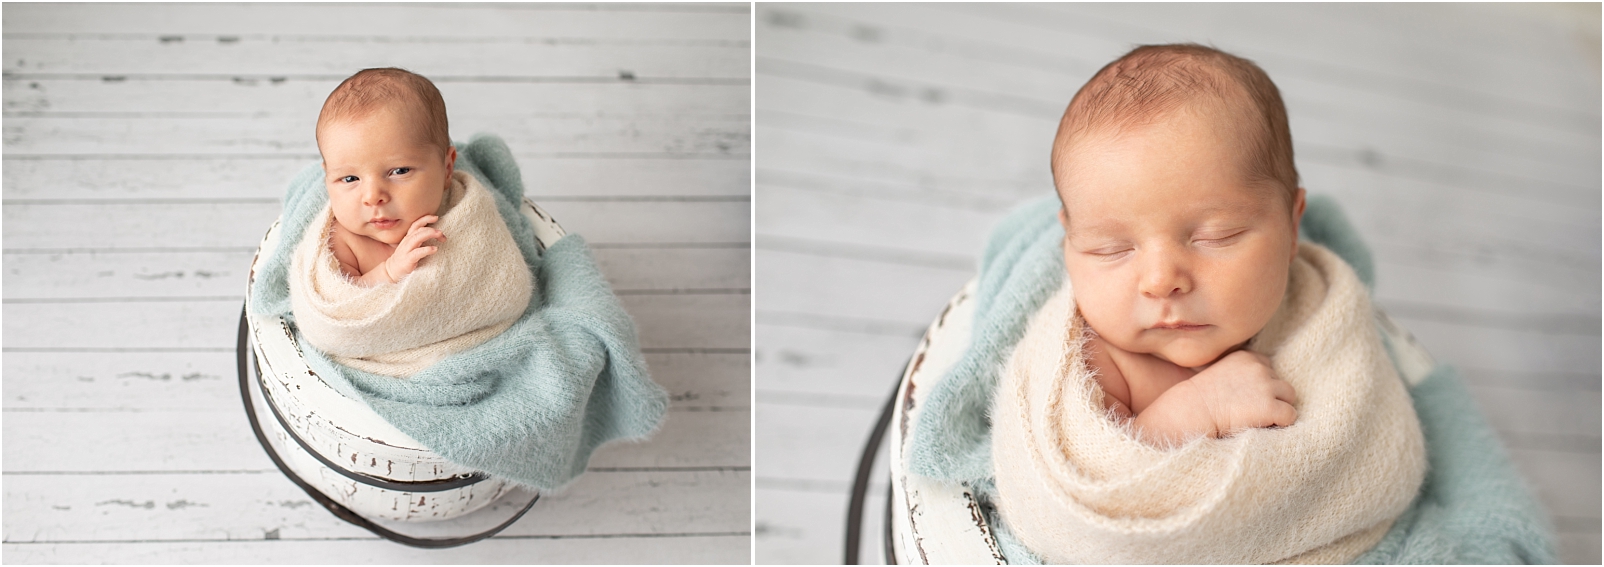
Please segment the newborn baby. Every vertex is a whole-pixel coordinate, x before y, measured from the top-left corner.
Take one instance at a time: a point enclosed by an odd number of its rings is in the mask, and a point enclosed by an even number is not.
[[[1051,152],[1067,281],[1033,313],[1001,374],[990,413],[998,510],[1010,531],[1046,561],[1073,563],[1349,562],[1378,542],[1416,495],[1425,473],[1423,437],[1408,392],[1387,356],[1365,285],[1335,252],[1297,239],[1306,196],[1298,183],[1285,111],[1276,88],[1262,70],[1244,59],[1198,45],[1140,46],[1098,72],[1070,102]]]
[[[445,104],[437,88],[425,78],[398,68],[366,69],[343,81],[329,96],[318,118],[316,134],[329,203],[302,235],[291,264],[290,293],[296,323],[307,341],[341,364],[375,374],[405,378],[446,357],[482,344],[511,327],[531,303],[534,276],[500,212],[512,197],[484,185],[474,175],[456,169],[457,151],[450,142]]]
[[[1061,123],[1051,156],[1054,178],[1063,206],[1058,215],[1065,230],[1064,260],[1080,312],[1093,331],[1086,351],[1105,395],[1104,405],[1121,417],[1133,417],[1137,433],[1150,442],[1169,445],[1197,436],[1217,437],[1242,428],[1292,425],[1296,418],[1294,388],[1276,377],[1264,356],[1241,349],[1268,322],[1283,300],[1289,267],[1298,250],[1298,224],[1304,208],[1304,190],[1299,187],[1284,109],[1270,78],[1250,62],[1196,45],[1138,49],[1100,73],[1074,98]]]
[[[430,239],[446,240],[442,231],[427,226],[434,222],[452,178],[457,153],[450,143],[445,105],[436,87],[424,77],[397,69],[369,69],[347,79],[328,98],[318,118],[316,136],[335,224],[331,236],[332,250],[343,272],[365,286],[396,282],[413,271],[422,259],[436,252],[439,246],[425,246]]]

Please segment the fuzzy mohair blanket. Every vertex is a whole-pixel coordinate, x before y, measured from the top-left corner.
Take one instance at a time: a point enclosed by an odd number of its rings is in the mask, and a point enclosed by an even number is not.
[[[658,428],[667,407],[667,393],[649,379],[633,323],[601,274],[582,237],[571,233],[540,252],[529,220],[518,211],[524,191],[518,167],[506,145],[496,136],[480,135],[458,148],[456,170],[473,176],[490,190],[497,212],[509,231],[535,284],[526,308],[507,330],[481,344],[447,356],[403,380],[341,365],[307,342],[297,329],[305,359],[314,372],[342,393],[361,400],[397,428],[450,461],[539,489],[557,489],[583,473],[593,450],[610,440],[642,440]],[[252,297],[253,314],[294,320],[287,282],[295,243],[292,236],[278,246],[255,275]],[[286,194],[280,229],[283,235],[304,235],[328,202],[320,164],[311,164],[293,179]]]
[[[366,287],[343,273],[330,244],[335,221],[327,204],[317,215],[324,221],[309,223],[292,258],[289,287],[295,322],[306,341],[341,365],[371,373],[405,378],[454,353],[482,344],[509,328],[528,308],[534,279],[496,207],[494,196],[472,175],[458,170],[452,175],[433,226],[447,235],[446,240],[436,242],[437,252],[422,259],[414,270],[396,283]]]
[[[1553,527],[1453,368],[1441,364],[1407,390],[1423,431],[1428,463],[1425,479],[1408,508],[1395,520],[1380,541],[1351,562],[1362,564],[1407,563],[1477,563],[1506,564],[1555,562]],[[1014,210],[993,231],[981,259],[971,344],[942,380],[934,385],[909,440],[910,473],[967,484],[982,501],[995,502],[992,421],[989,411],[1007,358],[1024,335],[1029,317],[1041,310],[1065,279],[1061,244],[1064,235],[1055,215],[1059,204],[1055,195],[1045,195]],[[1311,195],[1301,226],[1301,238],[1326,246],[1349,264],[1367,288],[1374,288],[1374,268],[1369,252],[1331,198]],[[1038,563],[1042,560],[993,516],[992,528],[1010,564]]]
[[[1138,439],[1127,424],[1111,419],[1083,348],[1088,334],[1068,280],[1030,319],[1003,372],[992,411],[997,507],[1006,525],[1030,548],[1052,563],[1342,563],[1357,557],[1376,543],[1413,498],[1425,473],[1425,451],[1418,421],[1402,381],[1388,359],[1366,292],[1351,268],[1326,248],[1304,241],[1290,267],[1287,292],[1278,311],[1246,348],[1270,357],[1274,372],[1297,390],[1297,423],[1280,429],[1250,428],[1219,439],[1198,438],[1177,447],[1157,448]]]

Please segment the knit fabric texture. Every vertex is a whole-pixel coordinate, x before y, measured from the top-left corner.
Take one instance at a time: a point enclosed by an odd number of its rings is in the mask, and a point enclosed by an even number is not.
[[[497,212],[513,237],[535,284],[525,311],[507,330],[479,345],[445,357],[404,380],[339,365],[297,333],[307,365],[338,391],[367,403],[375,412],[434,452],[455,463],[539,489],[557,489],[583,473],[593,450],[611,440],[642,440],[656,430],[667,407],[667,393],[649,379],[633,323],[602,276],[582,237],[571,233],[540,252],[529,221],[518,211],[524,192],[518,168],[508,147],[497,136],[481,135],[458,147],[456,170],[471,175],[491,190]],[[252,294],[253,314],[282,317],[294,325],[287,281],[295,243],[288,237],[256,273]],[[311,164],[293,179],[286,194],[280,229],[284,235],[304,235],[328,202],[320,164]]]
[[[496,208],[494,196],[469,173],[454,171],[433,225],[447,235],[434,254],[423,258],[412,273],[403,276],[399,282],[370,286],[360,285],[342,272],[330,243],[335,221],[327,205],[318,215],[324,221],[309,223],[292,258],[289,287],[295,322],[306,341],[341,365],[367,372],[403,378],[418,372],[449,355],[482,344],[509,328],[527,309],[533,289],[532,274]]]
[[[1352,561],[1356,563],[1555,563],[1553,530],[1542,509],[1453,369],[1440,364],[1427,378],[1408,390],[1424,436],[1428,462],[1425,479],[1410,505],[1372,548]],[[971,344],[944,378],[933,387],[912,433],[909,452],[911,473],[968,484],[985,503],[995,503],[990,408],[1005,361],[1024,334],[1028,321],[1063,284],[1062,231],[1056,219],[1057,196],[1045,195],[1014,210],[993,231],[981,259]],[[1370,254],[1333,199],[1311,195],[1300,227],[1301,238],[1322,244],[1348,263],[1366,287],[1374,289],[1375,270]],[[1012,564],[1040,563],[1042,558],[1024,547],[1011,529],[993,516],[993,530]]]
[[[1296,388],[1298,422],[1279,429],[1249,428],[1220,439],[1199,438],[1170,449],[1151,446],[1110,417],[1084,351],[1087,326],[1077,312],[1071,285],[1067,281],[1033,316],[1005,366],[992,412],[997,502],[1003,521],[1032,549],[1054,563],[1340,563],[1355,558],[1375,544],[1414,497],[1426,465],[1421,430],[1403,383],[1388,359],[1368,298],[1356,275],[1339,257],[1317,244],[1303,242],[1290,268],[1286,295],[1274,316],[1247,347],[1270,358],[1275,374]]]

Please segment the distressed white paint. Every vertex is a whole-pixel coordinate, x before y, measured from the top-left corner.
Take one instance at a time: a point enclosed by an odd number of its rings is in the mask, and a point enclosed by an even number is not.
[[[948,303],[940,315],[928,328],[919,346],[912,355],[898,394],[890,431],[893,503],[893,535],[899,564],[1006,564],[973,495],[962,484],[928,478],[909,472],[907,451],[912,431],[930,391],[958,361],[969,344],[975,306],[972,297],[977,283],[972,279]]]

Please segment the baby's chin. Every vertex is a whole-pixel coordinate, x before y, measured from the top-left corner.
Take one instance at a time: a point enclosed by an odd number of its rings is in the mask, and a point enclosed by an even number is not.
[[[1140,352],[1148,354],[1185,368],[1195,368],[1207,365],[1216,361],[1229,350],[1232,345],[1220,346],[1208,341],[1184,338],[1167,341],[1156,345],[1144,345],[1148,348],[1128,349],[1132,352]]]

